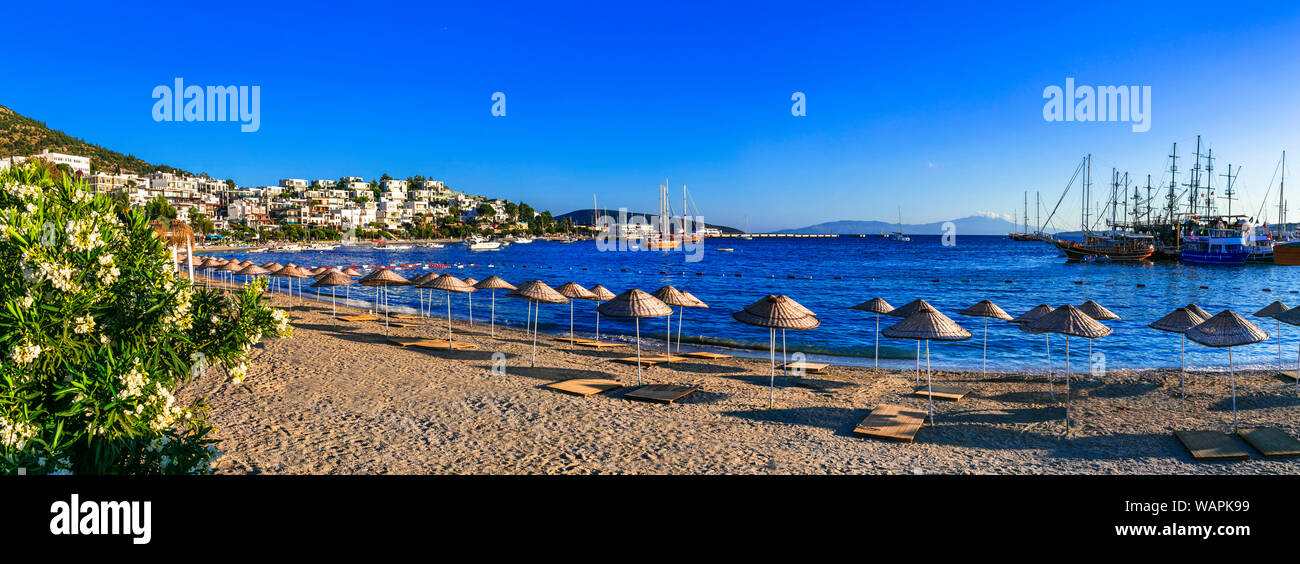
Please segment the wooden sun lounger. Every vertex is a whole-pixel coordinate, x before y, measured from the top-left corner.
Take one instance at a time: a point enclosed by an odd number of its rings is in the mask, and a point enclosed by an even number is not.
[[[565,393],[587,397],[623,387],[618,381],[607,379],[581,378],[577,378],[558,382],[551,383],[544,386],[549,389]]]
[[[1228,434],[1215,431],[1176,431],[1175,434],[1196,461],[1225,461],[1246,460],[1250,458],[1249,453],[1240,447],[1239,443],[1231,438]]]
[[[449,343],[448,340],[420,338],[398,337],[389,337],[388,342],[404,347],[411,346],[435,350],[449,350]],[[476,345],[469,343],[456,341],[451,343],[451,350],[468,350],[477,349]]]
[[[932,393],[928,392],[926,387],[918,388],[913,395],[919,397],[925,397],[929,396],[936,400],[953,401],[959,401],[971,392],[970,389],[957,386],[943,385],[945,386],[932,386]]]
[[[688,352],[686,353],[680,353],[684,356],[688,357],[715,360],[730,358],[732,358],[732,355],[709,352]]]
[[[806,373],[816,373],[824,371],[831,366],[825,363],[821,363],[802,361],[790,362],[782,366],[783,369],[790,370],[802,369]]]
[[[580,346],[590,347],[598,349],[613,348],[627,346],[623,343],[609,342],[597,341],[583,340],[576,343]]]
[[[642,386],[624,395],[625,398],[635,400],[669,404],[702,389],[697,386],[670,384],[651,384]]]
[[[667,363],[682,362],[688,360],[686,357],[674,355],[667,355],[663,356],[644,356],[643,359],[652,360],[659,363]]]
[[[337,319],[348,322],[355,322],[376,321],[379,319],[373,316],[365,315],[348,315],[346,316],[338,316]]]
[[[575,344],[582,344],[588,341],[587,339],[581,338],[557,337],[555,340],[562,342],[571,342]]]
[[[686,360],[686,358],[679,356],[666,357],[662,356],[642,356],[639,361],[642,366],[652,366],[669,362],[681,362]],[[611,359],[615,361],[630,364],[638,364],[638,358],[634,356]]]
[[[926,417],[926,412],[890,404],[883,404],[876,407],[853,431],[853,435],[908,443],[913,442],[915,436],[923,424]]]
[[[394,313],[389,316],[393,319],[407,320],[414,321],[422,321],[426,319],[419,316],[407,314],[398,313]]]
[[[1253,429],[1240,429],[1237,434],[1266,458],[1273,459],[1290,458],[1300,456],[1300,442],[1280,429],[1274,428],[1257,428]]]

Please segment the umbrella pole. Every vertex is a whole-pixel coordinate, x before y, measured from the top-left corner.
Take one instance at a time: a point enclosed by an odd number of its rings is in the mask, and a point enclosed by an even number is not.
[[[1300,395],[1300,345],[1298,345],[1297,370],[1297,374],[1295,378],[1296,386],[1296,392],[1299,397]]]
[[[880,314],[877,314],[876,321],[876,338],[875,342],[874,367],[878,369],[878,359],[880,332],[879,334]]]
[[[636,334],[637,362],[637,386],[641,385],[641,374],[642,370],[640,348],[639,321],[639,317],[635,318]]]
[[[469,325],[471,328],[473,324],[472,303],[472,292],[467,294],[469,302],[468,306],[469,312]]]
[[[1046,350],[1048,363],[1048,367],[1049,393],[1054,401],[1054,376],[1050,351],[1050,335],[1045,335]]]
[[[666,343],[665,362],[671,362],[672,342],[672,334],[671,311],[667,318],[667,326]]]
[[[490,291],[491,299],[491,308],[490,333],[493,338],[495,337],[495,289]]]
[[[677,334],[677,351],[680,355],[681,336],[682,324],[684,320],[684,306],[679,306],[679,318]]]
[[[600,341],[599,324],[600,316],[598,308],[599,308],[601,302],[598,299],[596,302],[597,306],[596,315],[596,337],[597,337],[596,341],[598,342]],[[1300,360],[1297,361],[1300,363]]]
[[[1185,334],[1180,334],[1180,390],[1182,398],[1185,399],[1185,352],[1185,340],[1186,342]]]
[[[988,317],[984,317],[984,324],[983,347],[982,367],[983,375],[987,377],[987,337]]]
[[[770,328],[770,354],[771,364],[769,396],[769,409],[773,408],[774,404],[774,389],[775,367],[775,328]]]
[[[570,300],[571,312],[570,332],[569,345],[569,349],[572,350],[574,345],[573,341],[574,337],[574,305],[573,300]]]
[[[335,324],[337,324],[336,296],[336,287],[331,287],[332,291],[332,316],[334,319]]]
[[[1232,348],[1228,346],[1228,350],[1230,365],[1230,379],[1232,391],[1233,423],[1233,430],[1236,431],[1238,422],[1237,417],[1237,409],[1235,399],[1235,369],[1233,365],[1232,352]]]
[[[926,357],[927,391],[928,407],[931,425],[934,425],[932,384],[932,380],[930,364],[930,359],[929,340],[925,340]]]
[[[451,316],[450,291],[448,291],[447,294],[448,327],[449,352],[454,350],[452,345],[453,339],[453,332]]]
[[[1277,319],[1278,335],[1278,359],[1279,373],[1284,371],[1283,365],[1282,354],[1282,340],[1281,321]]]
[[[1067,436],[1069,434],[1070,412],[1071,405],[1070,372],[1070,364],[1069,355],[1070,351],[1069,340],[1069,336],[1066,334],[1066,366],[1067,388],[1066,392],[1067,398],[1067,409],[1065,421],[1065,432]]]
[[[538,327],[539,325],[538,320],[540,312],[540,301],[535,305],[536,311],[533,316],[533,333],[532,356],[531,366],[535,368],[536,354],[536,344]]]
[[[788,358],[786,352],[786,339],[785,330],[783,327],[782,332],[783,356],[783,377],[787,376]]]

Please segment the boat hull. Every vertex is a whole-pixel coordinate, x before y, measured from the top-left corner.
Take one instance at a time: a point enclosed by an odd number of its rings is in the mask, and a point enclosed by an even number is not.
[[[1294,243],[1273,246],[1273,262],[1279,265],[1300,266],[1300,244]]]
[[[1112,248],[1091,246],[1059,240],[1052,243],[1066,255],[1068,261],[1079,262],[1102,258],[1117,262],[1137,262],[1147,260],[1155,251],[1154,247],[1136,248]]]

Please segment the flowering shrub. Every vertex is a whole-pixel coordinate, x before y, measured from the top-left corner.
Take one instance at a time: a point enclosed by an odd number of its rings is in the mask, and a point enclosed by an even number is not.
[[[255,284],[233,293],[198,289],[174,270],[171,255],[141,209],[120,213],[109,196],[93,195],[79,178],[53,173],[49,167],[38,161],[0,172],[0,475],[23,469],[28,473],[153,474],[208,473],[217,454],[202,399],[183,407],[172,395],[178,385],[213,364],[222,364],[233,381],[243,381],[250,349],[265,336],[288,336],[290,330],[285,313],[262,304],[263,285]]]

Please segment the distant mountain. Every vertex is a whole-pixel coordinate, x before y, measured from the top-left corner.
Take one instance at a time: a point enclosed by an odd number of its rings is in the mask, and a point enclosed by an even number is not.
[[[0,104],[0,157],[19,156],[31,156],[47,149],[52,152],[71,154],[90,158],[93,172],[125,172],[143,175],[158,171],[180,173],[186,172],[164,165],[151,164],[132,155],[119,153],[48,127],[42,122],[23,116]]]
[[[900,231],[899,224],[879,221],[857,221],[848,220],[822,223],[805,227],[778,231],[778,233],[811,234],[875,234]],[[952,220],[958,235],[1005,235],[1011,232],[1020,231],[1023,227],[1006,219],[983,216],[971,216]],[[935,235],[943,234],[944,221],[922,224],[903,224],[901,231],[906,234]]]
[[[571,219],[575,225],[586,226],[592,225],[595,210],[591,209],[582,209],[570,212],[555,217],[556,221],[562,221],[565,219]],[[639,216],[647,223],[651,223],[657,219],[657,214],[652,214],[637,212],[628,212],[626,220],[633,221],[632,217]],[[716,228],[725,233],[741,233],[741,230],[731,227],[705,223],[705,226]],[[608,214],[621,222],[617,210],[600,210],[600,213]]]

